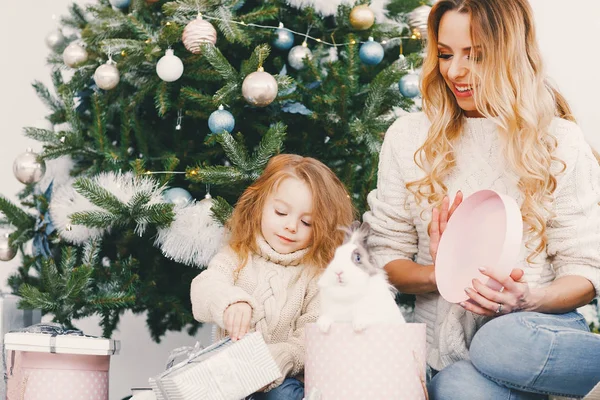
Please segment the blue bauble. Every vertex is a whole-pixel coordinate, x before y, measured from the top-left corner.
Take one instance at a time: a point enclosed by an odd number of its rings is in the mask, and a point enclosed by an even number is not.
[[[293,33],[286,29],[282,27],[275,29],[275,36],[273,40],[273,46],[280,50],[289,50],[294,44],[294,37]]]
[[[224,109],[221,105],[218,110],[214,111],[209,117],[208,121],[208,125],[211,132],[215,134],[220,133],[224,131],[231,133],[235,126],[235,119],[233,115],[228,111]]]
[[[405,97],[409,98],[413,98],[420,95],[419,84],[419,75],[413,72],[412,72],[403,76],[400,80],[398,84],[399,90],[401,94]]]
[[[193,199],[191,194],[186,190],[178,187],[174,187],[163,191],[162,195],[165,202],[173,204],[177,206],[183,206],[189,204]]]
[[[359,56],[362,62],[367,65],[376,65],[380,63],[383,59],[384,55],[384,50],[381,44],[375,41],[370,37],[368,41],[363,44],[360,48],[359,52]]]
[[[109,0],[111,5],[114,7],[121,9],[123,9],[129,7],[131,0]]]

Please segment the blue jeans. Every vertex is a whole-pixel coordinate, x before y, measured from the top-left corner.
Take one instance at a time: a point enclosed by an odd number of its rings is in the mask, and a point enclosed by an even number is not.
[[[584,397],[600,380],[600,335],[589,333],[589,329],[583,317],[576,312],[561,314],[548,314],[529,312],[518,312],[493,319],[482,327],[476,334],[470,346],[470,361],[460,361],[445,368],[434,376],[428,386],[430,400],[546,400],[550,394],[568,397]]]
[[[302,400],[304,397],[304,383],[294,378],[286,378],[281,385],[267,392],[261,392],[253,394],[249,399],[254,400]]]

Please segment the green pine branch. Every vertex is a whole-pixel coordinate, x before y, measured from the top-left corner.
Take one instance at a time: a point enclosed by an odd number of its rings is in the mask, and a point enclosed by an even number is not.
[[[169,84],[166,82],[161,82],[157,87],[155,98],[155,105],[159,116],[164,117],[170,110],[172,106],[170,97],[169,88]]]
[[[56,132],[44,129],[37,128],[33,127],[25,127],[24,132],[25,136],[38,141],[43,142],[51,143],[56,145],[60,145],[60,136]]]
[[[213,204],[211,208],[211,212],[213,217],[217,220],[224,226],[231,216],[233,211],[233,207],[223,198],[218,196],[215,198],[213,198]]]
[[[5,196],[0,195],[0,210],[8,220],[12,224],[19,229],[24,229],[31,228],[35,223],[35,217],[22,210],[21,208],[4,197]]]
[[[283,142],[286,136],[286,131],[287,127],[283,123],[279,122],[271,125],[259,144],[252,157],[256,168],[262,171],[266,166],[271,157],[281,152],[283,146]]]
[[[235,167],[219,166],[206,166],[199,168],[193,168],[189,167],[186,172],[186,177],[194,182],[205,183],[217,185],[229,185],[253,181],[253,175]]]
[[[105,209],[112,214],[119,215],[126,213],[128,208],[111,192],[88,178],[78,178],[73,185],[74,189],[80,194],[88,199],[92,204]]]
[[[240,78],[236,70],[231,65],[225,56],[221,52],[217,47],[209,43],[205,43],[201,45],[201,54],[219,74],[223,79],[227,83],[238,82]]]
[[[232,163],[233,165],[242,170],[249,171],[252,169],[252,165],[250,164],[248,152],[243,143],[242,140],[235,140],[233,136],[228,132],[224,131],[216,136],[218,142],[222,147],[226,155]]]
[[[219,29],[227,39],[230,43],[240,43],[245,45],[249,45],[250,41],[247,34],[244,30],[240,29],[238,25],[232,22],[235,19],[232,13],[230,8],[221,6],[216,9],[212,14],[220,19],[217,22]]]

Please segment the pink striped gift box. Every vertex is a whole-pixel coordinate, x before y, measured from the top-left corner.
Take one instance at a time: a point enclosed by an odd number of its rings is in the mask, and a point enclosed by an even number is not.
[[[175,365],[155,378],[151,378],[149,382],[158,400],[187,400],[192,399],[215,400],[240,400],[269,384],[280,377],[281,373],[260,333],[255,331],[236,342],[225,339],[189,356],[185,361]]]

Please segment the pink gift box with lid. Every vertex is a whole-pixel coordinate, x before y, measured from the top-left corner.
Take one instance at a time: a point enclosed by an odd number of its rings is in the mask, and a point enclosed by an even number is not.
[[[65,331],[53,325],[40,325],[27,328],[32,332],[9,332],[4,338],[6,353],[7,377],[7,400],[108,400],[110,356],[118,354],[120,347],[119,341],[82,335],[80,331]]]
[[[305,360],[305,382],[307,399],[336,400],[392,399],[397,400],[425,400],[426,358],[426,324],[415,323],[380,325],[372,326],[361,332],[355,332],[350,324],[336,323],[331,326],[329,333],[322,333],[316,324],[308,324],[305,330],[306,355]]]

